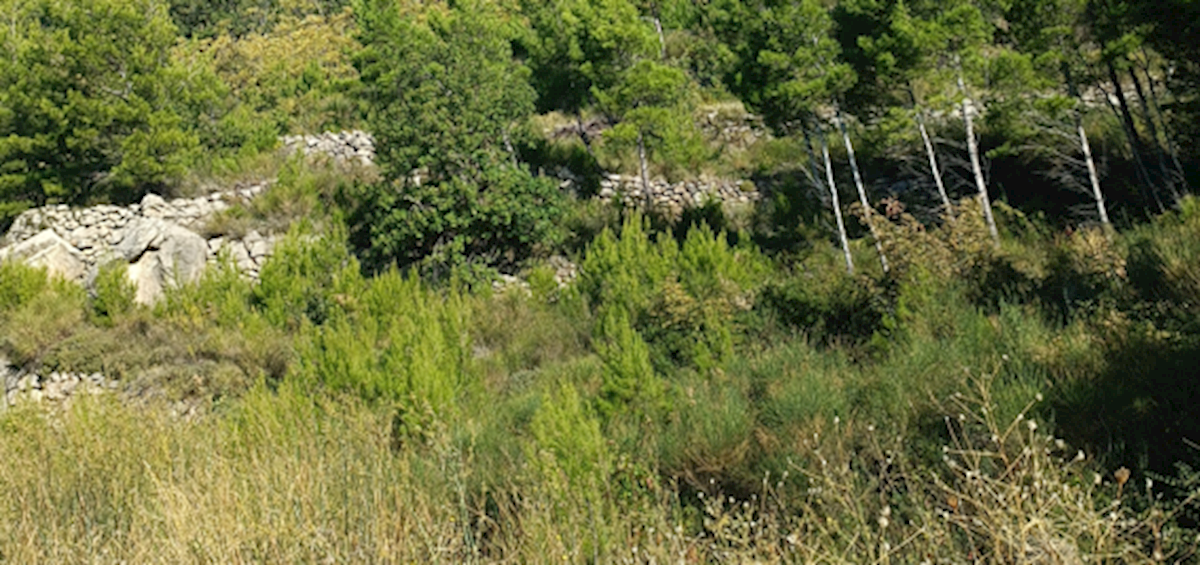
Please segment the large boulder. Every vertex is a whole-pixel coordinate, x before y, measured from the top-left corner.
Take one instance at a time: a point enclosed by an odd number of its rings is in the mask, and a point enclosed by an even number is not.
[[[161,297],[165,288],[195,281],[202,275],[208,256],[208,243],[199,235],[176,224],[153,218],[139,218],[129,223],[125,228],[123,238],[114,248],[115,257],[129,262],[128,276],[137,289],[135,300],[143,304],[151,304]]]
[[[11,260],[19,260],[29,265],[44,268],[53,276],[58,276],[71,281],[82,281],[87,274],[87,266],[81,252],[51,229],[46,229],[19,243],[0,249],[0,262]]]

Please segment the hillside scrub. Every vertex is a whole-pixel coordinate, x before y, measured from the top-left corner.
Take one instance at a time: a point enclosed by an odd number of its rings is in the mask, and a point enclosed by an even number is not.
[[[0,563],[566,562],[571,563],[1192,563],[1200,546],[1200,199],[1195,198],[1199,71],[1189,1],[765,0],[350,1],[0,0],[0,228],[29,206],[83,206],[255,186],[194,228],[218,253],[196,281],[168,287],[153,305],[138,304],[127,261],[104,264],[81,286],[16,260],[0,265]],[[244,273],[226,241],[254,233],[273,245]],[[344,160],[297,136],[353,127]]]
[[[1078,254],[1095,252],[1085,235],[994,252],[979,212],[961,205],[959,223],[926,233],[923,250],[965,239],[982,243],[909,263],[897,247],[897,270],[851,303],[840,289],[866,280],[789,287],[771,262],[698,227],[679,243],[635,218],[593,242],[584,256],[584,279],[566,288],[494,294],[489,287],[432,287],[396,270],[365,278],[337,232],[314,240],[299,225],[264,269],[257,286],[219,268],[151,310],[122,301],[119,287],[64,302],[66,288],[25,267],[5,266],[3,312],[7,355],[59,369],[94,367],[143,388],[155,382],[172,398],[202,398],[205,408],[189,419],[167,416],[150,394],[132,406],[112,396],[78,397],[59,409],[20,404],[0,415],[0,438],[9,461],[0,477],[5,560],[71,560],[100,554],[137,561],[354,559],[362,554],[427,560],[636,560],[643,559],[809,561],[868,555],[877,560],[978,555],[987,562],[1035,562],[1047,555],[1125,563],[1191,555],[1194,475],[1172,465],[1191,456],[1184,445],[1169,459],[1156,436],[1192,425],[1184,387],[1194,331],[1162,301],[1197,297],[1184,265],[1196,259],[1182,234],[1197,234],[1190,201],[1182,212],[1106,245],[1127,268],[1097,273]],[[1008,267],[1030,281],[1028,293],[989,283],[995,265],[1029,263],[1039,268]],[[837,304],[872,304],[877,320],[838,322]],[[1095,422],[1111,417],[1123,448],[1110,449]],[[809,258],[809,263],[836,266],[835,249]],[[1116,388],[1108,380],[1131,371],[1141,376]],[[1072,284],[1070,304],[1060,304],[1062,284]],[[940,269],[961,269],[956,277],[932,276]]]

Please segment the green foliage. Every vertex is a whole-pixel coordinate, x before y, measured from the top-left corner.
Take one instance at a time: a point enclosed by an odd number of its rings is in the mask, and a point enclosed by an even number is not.
[[[174,42],[174,28],[162,3],[150,2],[143,6],[113,0],[74,0],[61,2],[44,0],[37,2],[6,2],[10,23],[0,33],[0,140],[0,197],[8,211],[52,201],[84,202],[133,194],[181,175],[197,140],[181,121],[175,106],[189,94],[170,67],[169,51]]]
[[[626,0],[566,0],[558,2],[522,0],[521,13],[530,20],[530,32],[519,39],[530,55],[534,84],[538,94],[539,108],[576,112],[585,106],[594,92],[606,90],[619,81],[619,76],[632,62],[656,52],[657,42],[653,29],[641,19],[636,5]]]
[[[597,351],[605,363],[604,377],[598,400],[601,413],[608,418],[623,412],[631,405],[642,410],[655,411],[664,399],[663,383],[659,380],[650,362],[650,354],[648,346],[631,324],[625,311],[613,308],[607,312],[601,321],[598,333]]]
[[[135,307],[136,286],[128,279],[126,266],[124,262],[112,262],[99,268],[94,283],[94,296],[92,300],[92,318],[95,323],[110,326],[120,317],[130,312]]]
[[[530,459],[536,464],[543,465],[541,472],[547,481],[553,481],[560,472],[564,474],[570,486],[585,494],[584,499],[597,500],[597,488],[604,482],[611,471],[612,461],[598,420],[590,413],[590,409],[575,387],[565,382],[555,390],[543,395],[541,404],[529,425],[537,450],[547,453],[549,458],[534,453]]]
[[[469,350],[464,329],[466,309],[460,296],[453,290],[442,296],[424,288],[418,279],[404,277],[394,269],[377,275],[358,296],[346,297],[350,312],[333,317],[320,326],[304,323],[297,348],[299,360],[295,375],[305,384],[353,394],[371,401],[396,404],[401,411],[400,424],[410,433],[422,433],[431,422],[430,417],[445,417],[455,410],[455,401],[467,388],[465,367]]]
[[[279,134],[317,133],[328,130],[357,128],[360,120],[359,104],[350,97],[358,83],[358,74],[350,59],[359,47],[354,37],[351,13],[334,11],[306,17],[282,17],[269,33],[260,31],[241,36],[225,33],[206,39],[194,39],[176,48],[177,57],[187,60],[192,69],[208,69],[227,91],[213,104],[231,106],[211,124],[207,124],[202,139],[209,146],[238,148],[249,141],[260,150],[273,146]]]
[[[4,314],[20,308],[49,287],[49,283],[45,270],[31,267],[17,261],[5,261],[0,263],[0,317]]]
[[[422,272],[436,279],[446,279],[455,268],[471,265],[512,266],[560,241],[564,235],[558,221],[563,212],[563,198],[555,183],[548,179],[531,176],[527,170],[496,165],[485,169],[476,179],[450,178],[438,184],[409,185],[400,189],[390,189],[388,184],[371,187],[359,203],[356,226],[368,265],[378,270],[393,262],[401,267],[417,266]]]
[[[73,283],[56,279],[32,296],[19,296],[20,306],[5,316],[3,331],[0,335],[0,345],[11,355],[12,361],[20,366],[35,363],[52,348],[81,329],[85,320],[87,296],[82,288]],[[23,285],[17,292],[23,294],[33,288]]]
[[[356,59],[371,109],[371,123],[384,182],[368,187],[356,203],[356,240],[367,252],[368,263],[377,270],[393,262],[402,267],[420,263],[436,276],[445,276],[445,269],[471,263],[490,265],[512,264],[525,259],[541,245],[553,244],[559,237],[558,220],[562,212],[560,194],[548,179],[535,178],[515,161],[510,136],[517,122],[531,114],[534,94],[527,81],[528,70],[513,59],[506,28],[498,23],[494,7],[469,3],[447,12],[433,11],[425,18],[399,13],[394,4],[365,2],[360,10],[363,51]]]
[[[692,367],[706,372],[722,365],[733,352],[736,313],[749,308],[763,273],[762,260],[751,251],[730,248],[723,234],[715,234],[704,226],[691,229],[681,247],[665,234],[652,243],[642,219],[635,216],[624,224],[619,237],[606,229],[589,248],[582,266],[581,290],[608,328],[621,331],[622,322],[630,323],[650,344],[655,367],[662,372],[677,366]]]
[[[275,248],[273,257],[262,267],[259,284],[254,288],[254,301],[259,305],[268,321],[277,327],[295,329],[306,323],[321,325],[344,310],[365,287],[358,262],[349,252],[344,233],[336,231],[318,236],[301,225],[292,230]]]

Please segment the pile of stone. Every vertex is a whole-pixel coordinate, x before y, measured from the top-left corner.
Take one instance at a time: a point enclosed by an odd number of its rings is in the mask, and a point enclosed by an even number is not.
[[[117,260],[126,263],[128,277],[137,289],[136,300],[144,305],[156,302],[167,286],[197,280],[206,266],[226,252],[248,277],[255,278],[274,245],[274,239],[252,231],[244,237],[235,239],[220,237],[207,240],[196,232],[212,215],[226,209],[235,202],[255,197],[268,187],[264,182],[193,198],[167,200],[150,193],[139,204],[123,207],[105,205],[82,209],[72,209],[66,206],[50,206],[29,210],[18,217],[0,248],[0,261],[17,260],[46,269],[53,274],[89,286],[102,266]]]
[[[374,137],[369,133],[355,130],[340,132],[326,132],[319,135],[299,136],[286,136],[281,139],[285,153],[289,155],[300,152],[307,156],[326,156],[340,162],[357,162],[367,166],[375,161]]]
[[[80,394],[99,394],[115,390],[118,386],[117,382],[106,378],[99,373],[85,374],[80,373],[52,372],[44,377],[37,374],[19,372],[0,366],[0,372],[6,373],[3,378],[4,391],[0,399],[0,409],[12,406],[24,401],[66,403],[72,396]]]
[[[629,207],[644,207],[649,200],[655,210],[677,217],[686,209],[702,205],[709,200],[715,200],[724,204],[746,204],[756,202],[762,198],[761,193],[750,183],[743,181],[719,180],[705,180],[670,183],[660,180],[653,180],[649,182],[650,199],[645,196],[641,179],[633,176],[609,174],[601,182],[598,197],[604,201],[619,200]]]

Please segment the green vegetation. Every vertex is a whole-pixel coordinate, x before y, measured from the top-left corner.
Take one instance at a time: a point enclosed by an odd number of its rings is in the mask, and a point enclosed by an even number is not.
[[[1200,199],[1189,194],[1197,179],[1197,40],[1177,18],[1195,12],[1194,2],[681,0],[200,2],[148,0],[0,0],[0,226],[31,205],[127,202],[149,192],[182,193],[269,175],[271,188],[208,219],[203,235],[285,234],[252,281],[226,256],[152,306],[139,305],[121,262],[103,266],[85,289],[11,260],[0,266],[0,369],[105,375],[118,389],[61,403],[0,402],[0,562],[395,562],[1144,563],[1196,561],[1200,531]],[[765,197],[740,209],[713,201],[669,218],[591,199],[606,171],[690,181],[725,176]],[[276,153],[279,135],[343,128],[372,131],[377,159],[369,166]],[[573,192],[555,175],[566,169],[577,179]]]

